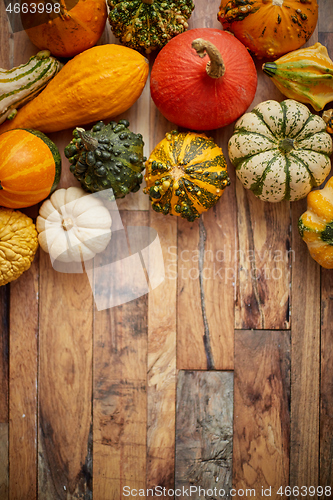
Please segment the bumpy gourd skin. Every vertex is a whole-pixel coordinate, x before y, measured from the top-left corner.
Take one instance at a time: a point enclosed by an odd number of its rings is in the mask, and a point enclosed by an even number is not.
[[[75,129],[73,133],[74,138],[65,149],[65,154],[71,163],[70,170],[79,181],[85,190],[91,192],[97,192],[112,188],[115,198],[122,198],[130,192],[135,192],[139,190],[143,177],[141,173],[144,168],[143,145],[142,135],[131,132],[128,128],[129,124],[128,120],[119,120],[118,124],[112,120],[107,126],[101,120],[95,124],[91,131],[84,132],[85,141],[80,135],[79,131],[84,129]],[[94,145],[88,144],[90,138],[95,141]]]
[[[162,47],[173,37],[185,31],[188,27],[187,21],[191,14],[194,8],[194,4],[192,0],[130,0],[126,1],[108,0],[108,5],[110,9],[109,20],[114,35],[121,40],[122,44],[134,49],[143,50],[147,53]]]
[[[191,222],[198,218],[200,214],[206,211],[214,205],[222,195],[225,188],[230,182],[227,172],[225,159],[222,150],[215,144],[213,140],[205,135],[191,132],[180,133],[172,131],[156,146],[146,163],[146,173],[145,178],[147,186],[143,191],[149,195],[154,210],[161,213],[181,216]]]
[[[16,279],[25,271],[29,269],[33,260],[38,247],[38,241],[37,232],[32,220],[21,212],[1,207],[0,210],[0,286],[4,285]]]
[[[329,269],[333,269],[333,178],[331,177],[323,189],[310,192],[307,198],[307,211],[302,214],[298,222],[298,228],[301,236],[307,245],[311,256],[317,262],[323,267]]]

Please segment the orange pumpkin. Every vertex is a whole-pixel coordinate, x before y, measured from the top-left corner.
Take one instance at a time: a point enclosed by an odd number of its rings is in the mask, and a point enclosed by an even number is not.
[[[94,46],[101,36],[105,27],[107,16],[107,9],[105,0],[58,0],[57,5],[47,0],[38,0],[38,9],[44,11],[41,13],[35,11],[36,0],[26,0],[27,8],[21,14],[22,24],[32,43],[40,49],[48,49],[55,57],[64,57],[68,58]],[[60,13],[57,13],[60,5]],[[53,10],[49,8],[54,5]],[[43,4],[43,9],[39,6]]]
[[[57,186],[60,179],[61,167],[61,161],[60,154],[54,143],[39,131],[22,129],[15,129],[0,135],[0,205],[9,208],[20,208],[32,206],[46,198]]]
[[[316,27],[318,15],[318,7],[317,0],[221,0],[218,18],[224,29],[230,31],[258,58],[265,58],[274,59],[286,53],[297,49],[307,42]]]

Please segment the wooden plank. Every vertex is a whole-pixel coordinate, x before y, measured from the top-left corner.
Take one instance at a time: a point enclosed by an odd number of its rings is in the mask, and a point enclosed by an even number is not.
[[[8,434],[9,434],[8,430],[9,424],[7,423],[0,423],[0,458],[1,456],[0,465],[0,496],[1,500],[8,500],[9,496],[9,470],[8,452],[9,454],[8,447]]]
[[[266,498],[261,489],[266,490],[267,496],[274,499],[287,497],[277,495],[277,488],[289,485],[289,454],[290,420],[289,410],[290,398],[290,333],[278,331],[236,331],[235,336],[234,425],[233,480],[234,489],[255,490],[255,496],[259,498]]]
[[[10,491],[10,499],[23,498],[27,500],[35,500],[37,493],[37,406],[38,324],[38,296],[39,258],[37,254],[29,270],[11,284],[10,307],[10,372],[9,389],[10,393],[9,410],[9,457],[10,467],[9,471]]]
[[[91,498],[92,452],[91,426],[92,414],[91,400],[92,396],[92,293],[86,274],[65,274],[53,270],[48,254],[41,252],[40,259],[40,315],[39,338],[39,413],[38,422],[39,430],[38,453],[38,500],[65,498],[69,500],[81,498],[87,500]]]
[[[319,8],[318,13],[318,28],[320,33],[332,33],[333,29],[333,12],[331,0],[318,0],[318,4]]]
[[[167,274],[163,283],[149,293],[148,300],[148,389],[147,464],[147,488],[153,488],[159,486],[172,489],[174,485],[175,427],[176,381],[176,313],[177,281]],[[170,248],[176,248],[177,238],[177,219],[169,218],[151,211],[150,216],[150,227],[155,228],[158,234],[165,262],[167,261]]]
[[[9,418],[8,405],[9,383],[9,296],[9,285],[0,287],[0,330],[1,334],[0,339],[0,496],[1,500],[8,500],[9,474],[9,455],[8,451],[9,439]]]
[[[333,365],[332,327],[333,317],[333,270],[328,270],[321,268],[321,365],[320,388],[320,421],[319,425],[320,431],[320,474],[319,485],[324,486],[329,486],[333,489],[333,381],[332,379]]]
[[[144,489],[146,485],[147,385],[147,310],[148,302],[147,294],[125,303],[131,290],[124,287],[128,275],[118,275],[116,280],[109,276],[107,272],[97,280],[95,270],[95,293],[100,289],[104,289],[104,293],[112,295],[121,289],[124,303],[110,309],[95,310],[94,329],[94,356],[93,457],[94,468],[93,485],[94,496],[100,500],[118,500],[123,497],[124,486],[137,489]],[[124,226],[148,226],[148,212],[133,212],[122,212],[121,216]],[[135,269],[130,277],[134,291],[138,280],[139,269]],[[121,239],[119,237],[119,249],[123,252]]]
[[[292,203],[292,247],[295,257],[292,267],[292,293],[291,314],[292,319],[291,330],[292,345],[291,374],[291,432],[290,465],[290,486],[302,485],[315,487],[318,485],[319,443],[319,407],[320,345],[320,268],[311,257],[305,244],[299,236],[297,226],[298,218],[306,209],[306,199]]]
[[[230,498],[229,494],[232,484],[232,441],[233,397],[233,374],[229,372],[200,372],[180,371],[178,376],[177,391],[176,449],[176,475],[175,488],[182,493],[178,498],[186,498],[190,496],[195,500],[202,498]]]

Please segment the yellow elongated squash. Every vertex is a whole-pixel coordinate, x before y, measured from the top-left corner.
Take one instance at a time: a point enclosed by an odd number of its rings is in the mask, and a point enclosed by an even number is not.
[[[146,83],[149,67],[147,59],[138,52],[127,47],[113,44],[107,44],[94,47],[79,54],[67,63],[53,79],[47,87],[32,101],[21,108],[14,119],[0,126],[0,134],[14,128],[31,128],[47,133],[74,127],[100,120],[109,119],[116,116],[130,108],[139,97]]]
[[[322,110],[327,103],[333,101],[333,63],[328,54],[326,47],[319,43],[317,43],[312,46],[293,51],[281,57],[274,62],[268,62],[262,65],[263,70],[272,80],[281,93],[290,98],[301,102],[310,104],[316,111]]]

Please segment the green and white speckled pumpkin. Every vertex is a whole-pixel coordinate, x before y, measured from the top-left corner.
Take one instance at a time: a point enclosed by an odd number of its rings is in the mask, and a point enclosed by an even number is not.
[[[271,100],[260,103],[250,112],[245,114],[236,122],[235,129],[228,146],[230,160],[236,168],[236,173],[245,188],[252,190],[257,197],[264,201],[277,202],[287,199],[293,201],[303,198],[310,192],[313,187],[318,186],[324,181],[331,169],[330,155],[332,154],[332,138],[325,130],[326,124],[322,118],[312,114],[306,106],[294,100],[289,99],[280,103],[276,101]]]

